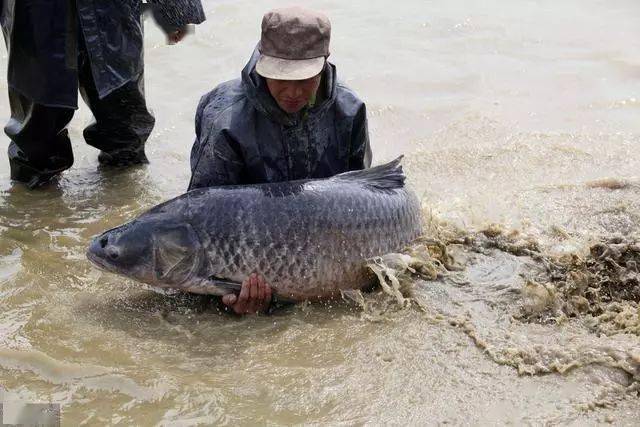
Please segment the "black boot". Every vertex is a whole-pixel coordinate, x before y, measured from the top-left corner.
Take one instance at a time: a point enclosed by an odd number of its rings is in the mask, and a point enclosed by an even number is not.
[[[55,156],[48,157],[46,167],[38,167],[28,160],[24,154],[13,142],[9,147],[10,179],[23,183],[30,189],[34,189],[45,185],[58,176],[65,170],[72,166],[73,160],[67,157]]]
[[[101,151],[98,158],[99,163],[104,166],[123,167],[135,165],[145,164],[149,163],[144,151],[144,147],[140,147],[138,150],[122,149],[109,152]]]

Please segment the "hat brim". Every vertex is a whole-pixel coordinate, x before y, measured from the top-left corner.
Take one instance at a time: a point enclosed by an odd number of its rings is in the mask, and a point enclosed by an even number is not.
[[[325,57],[319,57],[310,59],[298,60],[283,59],[262,54],[259,59],[256,65],[256,72],[263,77],[278,80],[303,80],[311,78],[317,75],[323,70],[325,63]]]

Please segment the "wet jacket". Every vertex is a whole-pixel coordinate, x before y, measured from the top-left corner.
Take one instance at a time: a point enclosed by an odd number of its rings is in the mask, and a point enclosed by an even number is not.
[[[245,184],[275,182],[312,178],[324,178],[350,170],[362,169],[370,166],[371,158],[365,105],[353,91],[337,81],[335,65],[327,63],[323,72],[321,88],[324,92],[324,98],[296,115],[290,115],[281,110],[268,91],[265,80],[256,73],[255,67],[259,54],[256,49],[251,59],[244,69],[241,78],[221,84],[212,91],[201,98],[196,114],[196,140],[191,153],[192,177],[188,189],[217,185]]]
[[[93,77],[101,99],[140,74],[143,68],[142,50],[143,38],[140,16],[141,0],[0,0],[0,22],[9,51],[8,76],[9,86],[40,105],[77,108],[78,77],[77,64],[78,25],[83,34],[90,59]],[[150,0],[162,21],[172,23],[178,28],[190,23],[200,23],[205,19],[200,0]]]

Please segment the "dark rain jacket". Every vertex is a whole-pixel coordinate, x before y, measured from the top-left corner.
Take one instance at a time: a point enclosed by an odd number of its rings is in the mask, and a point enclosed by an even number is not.
[[[223,83],[201,98],[196,114],[196,140],[191,153],[192,176],[189,189],[218,185],[247,184],[273,182],[312,178],[323,178],[347,171],[362,169],[370,166],[371,158],[365,105],[353,91],[337,81],[336,67],[328,62],[323,72],[321,87],[325,96],[315,105],[296,115],[290,115],[281,110],[268,91],[265,80],[256,73],[255,67],[259,54],[256,49],[251,59],[242,72],[242,78]]]
[[[143,36],[140,17],[141,0],[0,0],[0,22],[9,51],[8,78],[9,86],[35,102],[46,106],[77,108],[78,78],[77,62],[78,42],[77,32],[78,24],[83,34],[95,83],[101,98],[122,86],[141,73],[143,69]],[[200,0],[149,0],[161,21],[174,24],[176,28],[192,23],[201,23],[205,19]]]

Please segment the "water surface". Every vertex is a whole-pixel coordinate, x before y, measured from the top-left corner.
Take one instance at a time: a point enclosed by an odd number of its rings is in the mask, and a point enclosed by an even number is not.
[[[503,252],[468,253],[463,282],[414,282],[429,311],[394,307],[375,315],[348,305],[297,307],[270,317],[233,318],[219,313],[206,298],[160,295],[130,281],[95,270],[83,255],[91,236],[123,222],[159,202],[182,193],[188,184],[194,113],[199,97],[222,81],[238,77],[258,38],[261,14],[285,1],[204,1],[208,21],[179,46],[167,46],[160,32],[147,22],[146,53],[148,99],[158,123],[148,145],[150,165],[122,173],[97,168],[97,151],[83,143],[81,134],[91,115],[83,105],[69,127],[77,162],[56,185],[33,193],[10,183],[7,160],[0,161],[0,395],[3,402],[54,402],[62,404],[63,424],[165,425],[334,423],[349,424],[489,424],[635,424],[640,413],[637,392],[640,339],[634,334],[597,335],[579,317],[561,324],[513,321],[512,316],[522,304],[523,272],[528,261]],[[367,102],[375,163],[386,161],[404,152],[411,183],[424,201],[425,215],[472,232],[495,222],[538,241],[546,253],[581,252],[603,236],[632,236],[640,228],[640,5],[636,0],[504,1],[324,1],[307,2],[329,14],[333,24],[332,57],[341,78]],[[1,95],[0,117],[8,118],[8,100]],[[4,76],[8,57],[0,51],[0,71]],[[385,300],[385,295],[366,297],[373,303]],[[0,91],[6,94],[6,81],[0,81]]]

